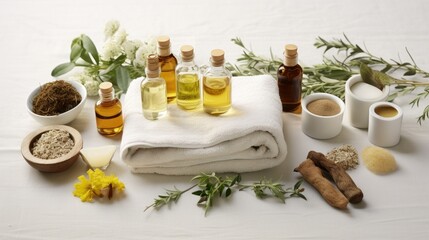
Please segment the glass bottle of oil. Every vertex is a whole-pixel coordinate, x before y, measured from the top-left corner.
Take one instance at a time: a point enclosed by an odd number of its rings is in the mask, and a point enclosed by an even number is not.
[[[97,129],[100,134],[108,136],[113,136],[118,134],[122,132],[123,126],[122,106],[118,98],[115,97],[115,93],[111,82],[104,82],[99,85],[99,93],[100,99],[97,101],[95,106],[96,122]]]
[[[168,102],[173,101],[176,97],[176,80],[175,71],[177,64],[177,60],[171,52],[170,47],[170,38],[167,36],[160,36],[157,38],[158,46],[158,53],[159,61],[161,66],[161,70],[160,77],[164,79],[166,83],[167,89],[167,96]]]
[[[176,68],[176,75],[177,105],[182,108],[187,110],[194,109],[200,105],[200,77],[199,70],[198,66],[194,62],[194,50],[192,46],[188,45],[181,46],[181,57],[182,61]]]
[[[284,63],[280,65],[277,72],[279,93],[282,104],[282,108],[284,112],[301,113],[301,101],[302,81],[303,71],[301,67],[298,63],[297,46],[292,44],[285,45],[284,59]]]
[[[208,113],[213,115],[217,115],[222,114],[228,111],[231,107],[231,79],[232,75],[224,66],[224,51],[220,49],[215,49],[211,51],[211,56],[210,60],[211,66],[207,69],[203,75],[203,105],[204,111]]]
[[[167,111],[167,98],[166,83],[164,79],[160,77],[159,60],[157,54],[151,54],[147,57],[146,72],[146,78],[142,81],[141,86],[141,97],[143,114],[146,119],[152,120],[156,120],[166,115]]]

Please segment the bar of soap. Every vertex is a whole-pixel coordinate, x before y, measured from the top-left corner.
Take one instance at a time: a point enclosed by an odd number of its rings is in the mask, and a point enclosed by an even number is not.
[[[104,170],[108,167],[114,154],[116,150],[116,146],[114,145],[109,145],[105,146],[88,148],[84,148],[80,150],[81,155],[83,160],[93,169],[100,168],[98,169]]]
[[[362,152],[362,158],[365,165],[369,170],[377,174],[387,174],[392,172],[396,170],[397,166],[396,161],[393,155],[387,150],[386,149],[374,146],[372,146],[365,148]]]

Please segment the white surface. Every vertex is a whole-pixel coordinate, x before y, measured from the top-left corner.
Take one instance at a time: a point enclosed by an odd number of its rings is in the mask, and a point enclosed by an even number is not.
[[[261,75],[259,76],[233,77],[231,87],[234,104],[228,112],[219,116],[212,116],[204,112],[202,108],[192,111],[184,111],[175,104],[169,104],[167,116],[156,121],[148,120],[143,117],[140,90],[141,79],[132,81],[124,99],[123,110],[125,122],[120,151],[120,156],[133,172],[140,173],[157,173],[169,175],[194,175],[204,172],[251,172],[277,166],[283,162],[287,153],[287,147],[282,129],[282,115],[281,104],[276,80],[271,75]]]
[[[247,0],[227,1],[136,1],[57,1],[51,0],[23,1],[1,1],[0,6],[0,63],[2,75],[0,146],[0,239],[256,239],[429,239],[429,175],[428,146],[429,120],[420,127],[415,120],[429,100],[422,102],[420,109],[410,109],[408,102],[412,97],[402,97],[395,102],[404,109],[401,142],[390,150],[396,158],[400,169],[396,173],[385,176],[374,175],[362,165],[349,173],[365,194],[364,202],[344,212],[332,208],[326,204],[312,187],[304,184],[307,201],[289,198],[284,205],[272,199],[259,200],[250,192],[238,192],[227,200],[218,201],[206,218],[202,209],[195,206],[197,199],[191,195],[184,195],[178,203],[158,211],[143,212],[144,208],[152,203],[152,199],[174,185],[182,189],[190,185],[188,177],[131,174],[116,153],[107,172],[116,174],[126,185],[126,195],[119,201],[108,203],[81,203],[79,199],[72,196],[73,185],[86,169],[82,162],[75,164],[69,171],[59,174],[42,174],[30,167],[20,155],[20,144],[25,135],[41,126],[29,116],[25,108],[27,96],[35,86],[51,80],[50,72],[57,64],[67,61],[71,40],[81,33],[89,34],[99,47],[102,43],[104,23],[113,18],[120,20],[132,38],[144,39],[150,35],[169,34],[172,40],[172,48],[176,54],[180,45],[187,43],[195,46],[197,63],[207,63],[211,48],[224,48],[228,61],[234,61],[242,51],[228,40],[238,35],[258,53],[269,55],[269,46],[280,57],[285,43],[296,43],[299,48],[300,64],[320,63],[322,51],[312,45],[317,35],[329,39],[347,34],[354,42],[366,45],[374,54],[388,58],[406,57],[405,45],[422,69],[429,70],[429,28],[429,4],[426,0],[412,1],[315,1],[251,1]],[[302,133],[300,116],[283,113],[285,139],[288,144],[288,154],[284,164],[272,169],[243,175],[243,181],[255,181],[265,176],[292,186],[299,176],[291,171],[303,160],[310,149],[325,152],[343,143],[350,143],[360,151],[369,144],[366,131],[353,128],[346,117],[341,135],[325,141],[311,139]],[[120,138],[105,138],[97,134],[93,109],[94,100],[88,99],[84,109],[71,126],[81,131],[86,147],[112,144],[119,146]]]

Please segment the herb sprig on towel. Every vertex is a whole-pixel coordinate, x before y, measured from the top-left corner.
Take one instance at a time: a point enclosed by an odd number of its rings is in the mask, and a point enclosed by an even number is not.
[[[240,173],[233,177],[227,176],[223,177],[219,176],[214,173],[208,174],[202,173],[192,178],[192,181],[197,181],[197,183],[184,190],[180,190],[174,187],[174,190],[166,190],[166,193],[155,198],[153,203],[146,208],[145,211],[151,208],[160,209],[160,208],[173,202],[177,202],[181,196],[183,194],[198,186],[198,190],[191,194],[199,196],[198,205],[204,208],[206,215],[213,206],[217,198],[229,198],[236,190],[241,191],[247,189],[252,189],[255,194],[258,198],[274,197],[284,203],[287,198],[296,197],[307,200],[305,196],[301,193],[305,190],[301,186],[302,180],[300,180],[292,187],[284,189],[283,184],[265,179],[259,180],[261,181],[245,184],[240,182],[242,181]]]

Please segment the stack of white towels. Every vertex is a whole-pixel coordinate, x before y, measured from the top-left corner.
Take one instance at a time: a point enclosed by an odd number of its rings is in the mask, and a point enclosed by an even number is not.
[[[260,170],[277,166],[286,158],[287,148],[282,129],[282,113],[276,80],[270,76],[262,75],[249,77],[236,77],[232,79],[232,108],[225,114],[218,116],[212,116],[204,112],[202,108],[190,111],[181,110],[176,104],[169,104],[167,116],[159,120],[151,121],[144,118],[142,112],[140,93],[140,78],[132,81],[123,102],[123,111],[125,119],[125,123],[120,152],[122,160],[130,167],[132,172],[141,173],[154,173],[170,175],[192,175],[204,172],[247,172]]]

